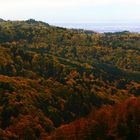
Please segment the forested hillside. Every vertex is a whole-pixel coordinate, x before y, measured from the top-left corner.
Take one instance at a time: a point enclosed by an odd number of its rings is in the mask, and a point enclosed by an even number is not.
[[[90,140],[94,139],[101,140],[117,140],[140,139],[140,110],[139,106],[140,84],[140,34],[127,32],[127,31],[115,33],[104,33],[104,34],[78,29],[69,29],[52,26],[43,22],[31,19],[26,21],[8,21],[0,20],[0,139],[5,140],[53,140],[57,139],[76,140],[80,140],[85,139]]]

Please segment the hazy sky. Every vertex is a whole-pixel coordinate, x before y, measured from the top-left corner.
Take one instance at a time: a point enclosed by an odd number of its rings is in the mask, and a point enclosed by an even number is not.
[[[0,18],[8,19],[13,20],[21,20],[26,19],[33,18],[37,20],[42,20],[49,23],[61,23],[65,22],[70,23],[84,23],[89,22],[87,23],[102,22],[139,22],[140,24],[140,0],[0,0]]]

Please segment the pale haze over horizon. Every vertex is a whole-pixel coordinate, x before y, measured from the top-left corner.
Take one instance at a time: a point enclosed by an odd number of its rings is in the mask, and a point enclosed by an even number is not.
[[[140,1],[138,0],[0,0],[0,18],[2,18],[8,20],[26,20],[32,18],[38,20],[44,21],[50,23],[102,23],[117,23],[117,22],[121,23],[125,22],[126,23],[140,23]]]

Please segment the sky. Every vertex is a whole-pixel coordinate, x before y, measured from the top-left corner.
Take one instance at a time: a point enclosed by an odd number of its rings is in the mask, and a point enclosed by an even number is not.
[[[140,23],[140,0],[0,0],[0,18],[2,18],[8,20],[26,20],[32,18],[38,20],[44,21],[50,23],[100,23],[119,22]]]

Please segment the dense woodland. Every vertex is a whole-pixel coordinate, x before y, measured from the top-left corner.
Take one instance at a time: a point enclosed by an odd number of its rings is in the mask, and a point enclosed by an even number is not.
[[[98,33],[91,31],[79,29],[69,29],[52,26],[46,23],[40,21],[36,21],[32,19],[25,21],[5,21],[1,19],[0,22],[0,140],[94,140],[139,140],[140,138],[140,52],[140,34],[136,33],[131,33],[127,31],[114,33]]]

